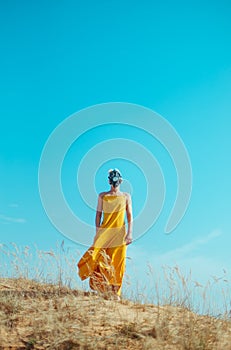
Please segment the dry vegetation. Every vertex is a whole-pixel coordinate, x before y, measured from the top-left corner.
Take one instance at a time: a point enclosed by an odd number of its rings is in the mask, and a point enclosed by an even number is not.
[[[200,315],[191,311],[184,301],[185,296],[181,295],[183,302],[178,298],[177,304],[182,306],[173,306],[172,299],[165,305],[144,304],[124,299],[120,301],[110,300],[86,291],[74,289],[64,285],[61,280],[60,260],[52,253],[47,256],[52,257],[58,264],[59,279],[57,283],[37,282],[33,279],[23,276],[13,276],[6,278],[0,278],[0,350],[41,349],[57,350],[80,349],[86,350],[95,349],[121,350],[125,349],[188,350],[231,350],[231,321],[228,314],[218,317]],[[15,258],[12,265],[17,267],[18,255],[11,251],[10,256]],[[182,280],[186,286],[188,281]],[[20,275],[25,274],[21,269]],[[24,263],[20,259],[20,264]]]
[[[24,279],[0,279],[0,349],[48,349],[52,350],[81,349],[170,349],[194,350],[211,349],[227,350],[231,348],[231,325],[229,321],[206,316],[200,316],[184,308],[169,306],[142,305],[125,300],[121,301],[106,300],[101,297],[92,294],[54,285],[42,284]]]

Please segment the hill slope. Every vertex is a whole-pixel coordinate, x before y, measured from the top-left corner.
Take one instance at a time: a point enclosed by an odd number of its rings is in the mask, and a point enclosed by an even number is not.
[[[114,349],[129,349],[208,350],[212,349],[221,350],[231,350],[231,322],[205,316],[200,316],[186,309],[169,306],[141,305],[126,300],[120,301],[107,300],[90,293],[73,290],[63,287],[38,283],[23,279],[0,279],[0,350],[41,349],[59,350],[76,349]]]

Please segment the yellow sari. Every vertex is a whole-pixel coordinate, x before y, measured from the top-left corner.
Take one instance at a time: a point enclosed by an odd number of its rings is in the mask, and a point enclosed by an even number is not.
[[[95,237],[93,245],[87,250],[78,263],[79,275],[82,280],[84,280],[90,276],[90,282],[89,282],[91,289],[106,293],[112,286],[117,286],[117,295],[121,294],[122,281],[125,270],[126,247],[125,240],[126,233],[125,222],[126,200],[125,195],[111,195],[105,194],[103,197],[103,221]]]

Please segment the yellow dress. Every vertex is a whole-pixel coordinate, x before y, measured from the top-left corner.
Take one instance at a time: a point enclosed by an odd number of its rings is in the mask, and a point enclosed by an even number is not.
[[[94,244],[87,250],[78,263],[79,275],[82,280],[84,280],[90,276],[90,282],[89,282],[91,289],[96,290],[101,292],[105,292],[109,290],[110,286],[117,286],[117,294],[120,295],[121,291],[122,281],[125,270],[126,247],[125,240],[126,233],[125,222],[126,200],[125,195],[118,195],[120,196],[104,194],[103,199],[103,221],[98,231],[94,240]]]

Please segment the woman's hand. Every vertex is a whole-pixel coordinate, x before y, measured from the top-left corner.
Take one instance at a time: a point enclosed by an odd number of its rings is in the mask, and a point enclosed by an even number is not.
[[[132,243],[132,234],[130,233],[128,233],[125,238],[125,242],[127,246],[128,245]]]

